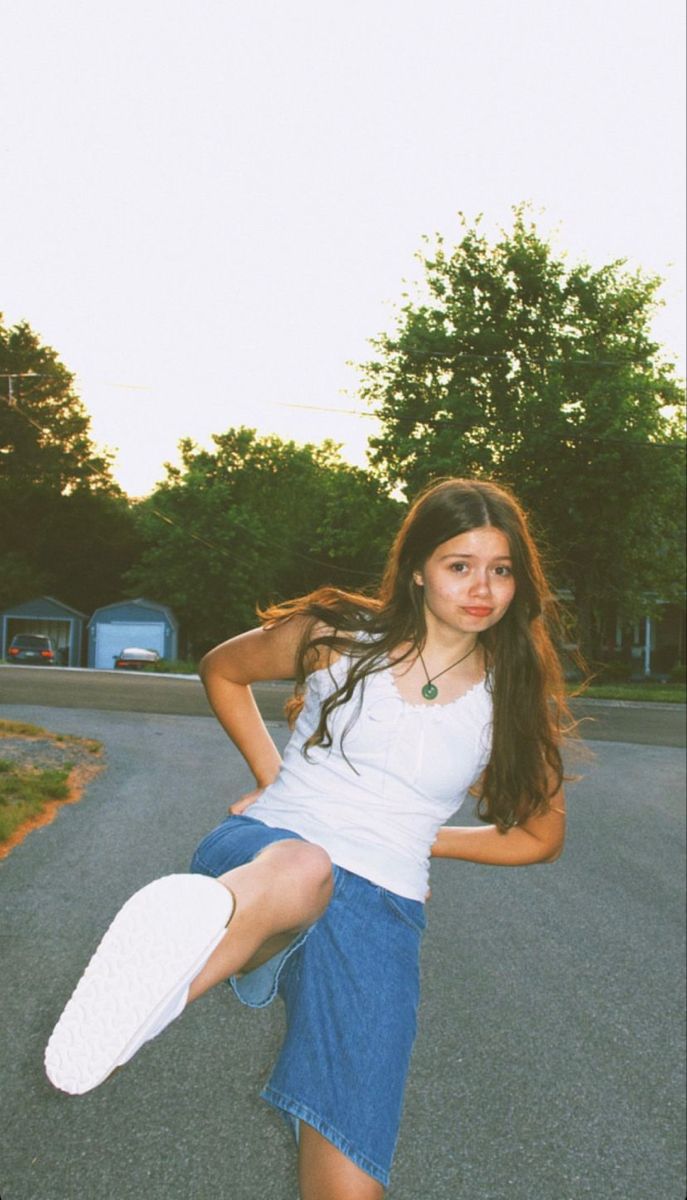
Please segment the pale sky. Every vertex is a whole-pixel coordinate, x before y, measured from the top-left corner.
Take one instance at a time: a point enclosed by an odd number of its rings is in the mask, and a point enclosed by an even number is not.
[[[598,265],[620,257],[667,279],[655,333],[684,371],[684,0],[367,0],[116,0],[0,0],[0,309],[9,323],[25,318],[74,373],[98,443],[117,449],[115,476],[132,496],[149,491],[184,435],[207,445],[211,434],[241,423],[301,441],[335,438],[351,461],[362,462],[371,419],[290,406],[355,409],[357,375],[345,364],[369,357],[368,339],[393,324],[393,306],[420,269],[414,258],[424,233],[459,240],[458,211],[483,215],[488,232],[510,222],[511,206],[529,199],[560,250]]]

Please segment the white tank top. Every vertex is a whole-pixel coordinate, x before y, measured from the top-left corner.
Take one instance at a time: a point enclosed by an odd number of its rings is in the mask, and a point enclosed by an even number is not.
[[[488,762],[491,746],[492,704],[486,682],[480,682],[464,695],[447,704],[410,704],[399,695],[390,667],[369,677],[356,690],[351,701],[335,709],[329,719],[332,747],[314,746],[305,758],[300,749],[317,726],[322,702],[342,682],[351,664],[346,656],[308,676],[303,707],[286,748],[279,775],[246,813],[272,827],[284,827],[323,847],[336,864],[402,896],[424,901],[428,889],[429,853],[439,828],[456,812]]]

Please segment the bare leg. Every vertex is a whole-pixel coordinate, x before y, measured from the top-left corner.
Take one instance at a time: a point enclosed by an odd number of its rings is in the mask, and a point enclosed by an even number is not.
[[[289,839],[271,844],[250,863],[219,876],[217,880],[230,890],[235,900],[235,909],[226,934],[200,973],[192,982],[188,997],[189,1001],[196,999],[217,983],[265,961],[321,916],[330,900],[332,891],[331,863],[325,851],[307,842]]]
[[[300,1200],[346,1200],[383,1200],[384,1187],[356,1165],[311,1126],[301,1120],[300,1128],[298,1165]]]

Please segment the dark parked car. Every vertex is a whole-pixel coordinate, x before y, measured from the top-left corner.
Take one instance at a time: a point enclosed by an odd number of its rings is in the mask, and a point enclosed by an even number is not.
[[[36,665],[52,665],[55,661],[55,650],[53,642],[46,636],[30,634],[23,634],[14,636],[8,650],[8,662],[13,663],[32,663]]]
[[[115,669],[142,670],[161,660],[157,651],[138,648],[125,648],[115,658]]]

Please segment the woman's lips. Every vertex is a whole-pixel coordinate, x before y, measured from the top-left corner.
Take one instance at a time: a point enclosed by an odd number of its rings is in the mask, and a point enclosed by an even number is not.
[[[492,614],[492,608],[488,607],[464,607],[464,611],[470,615],[477,617],[486,617]]]

